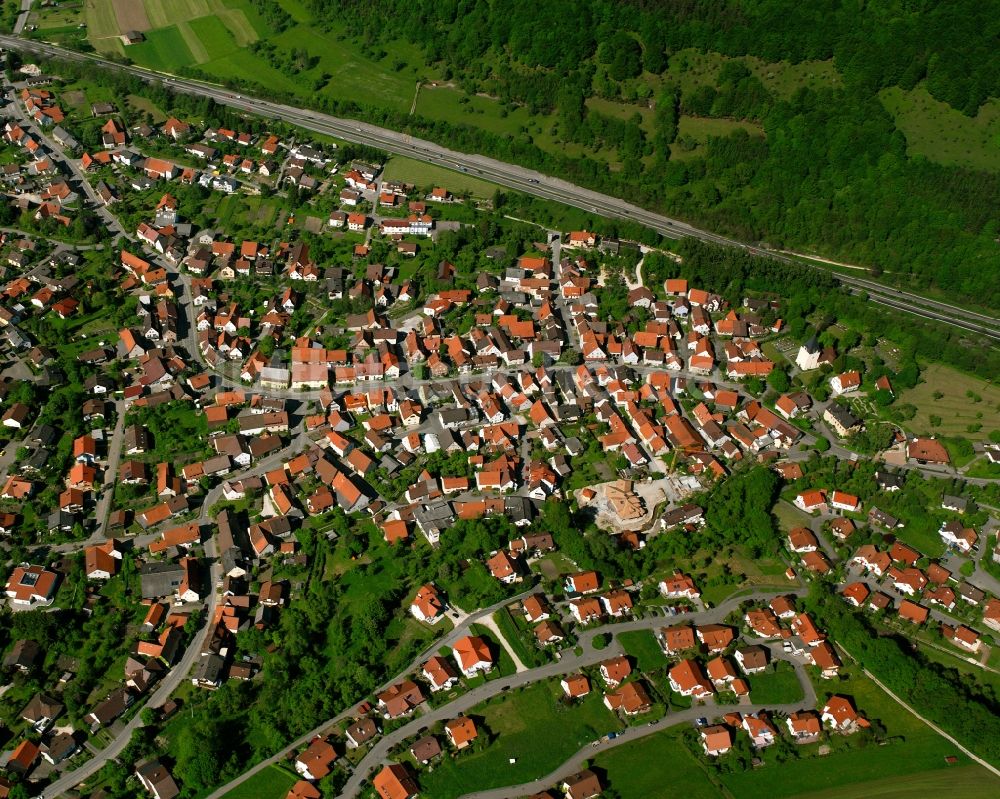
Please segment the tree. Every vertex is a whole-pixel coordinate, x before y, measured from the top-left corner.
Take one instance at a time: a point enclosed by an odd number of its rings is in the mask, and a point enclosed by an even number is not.
[[[234,731],[230,730],[226,722],[214,716],[200,714],[194,722],[181,728],[176,739],[176,757],[175,774],[190,792],[197,793],[222,782],[229,772],[234,751],[230,743],[234,738]]]
[[[711,494],[706,515],[706,528],[717,545],[722,544],[743,543],[755,556],[776,550],[777,542],[774,521],[769,512],[777,495],[779,479],[772,470],[762,467],[755,467],[748,471],[732,475],[728,480],[716,485]]]
[[[789,390],[790,382],[786,371],[776,366],[767,377],[767,383],[770,388],[777,392],[783,394]]]
[[[638,41],[623,30],[619,30],[599,46],[598,56],[599,60],[608,66],[608,73],[612,79],[619,81],[639,76],[642,71],[642,51]]]

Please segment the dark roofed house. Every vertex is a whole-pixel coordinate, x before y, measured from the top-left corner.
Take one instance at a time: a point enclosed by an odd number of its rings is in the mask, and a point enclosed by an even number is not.
[[[48,742],[43,744],[41,748],[42,757],[48,762],[53,765],[57,765],[75,753],[80,747],[74,735],[64,732],[58,732],[50,738]]]
[[[841,438],[860,431],[863,423],[847,409],[835,403],[831,403],[824,412],[823,418],[835,431]]]
[[[185,575],[185,571],[180,564],[171,562],[151,562],[143,564],[140,570],[140,580],[143,599],[154,599],[172,595],[181,584]]]
[[[220,687],[223,681],[222,676],[225,666],[225,659],[216,653],[203,653],[195,667],[191,680],[192,684],[199,687],[213,689]]]
[[[957,595],[962,598],[965,602],[978,606],[985,600],[986,596],[985,592],[981,589],[963,580],[959,585],[956,590]]]
[[[37,693],[29,702],[21,712],[21,718],[28,722],[37,733],[44,733],[62,713],[64,709],[64,705],[48,695],[43,693]]]
[[[363,745],[376,736],[379,732],[378,727],[373,719],[365,717],[360,719],[356,722],[347,728],[345,735],[348,748],[357,748]]]
[[[93,730],[108,725],[124,713],[134,700],[133,694],[124,686],[120,686],[112,691],[106,699],[101,702],[89,713],[84,717],[84,721],[88,722]]]
[[[41,649],[38,643],[32,640],[22,639],[16,642],[11,650],[4,658],[3,665],[6,668],[15,668],[23,672],[30,670],[37,662],[41,653]]]
[[[561,786],[569,799],[593,799],[601,794],[602,788],[600,780],[594,772],[588,769],[584,770],[569,776],[564,779]]]
[[[442,751],[440,744],[434,736],[430,735],[426,735],[412,744],[409,750],[411,755],[415,760],[423,765],[427,765],[432,760],[440,755]]]
[[[147,761],[141,761],[136,766],[136,774],[143,785],[156,799],[175,799],[180,793],[179,788],[169,772],[157,759]]]

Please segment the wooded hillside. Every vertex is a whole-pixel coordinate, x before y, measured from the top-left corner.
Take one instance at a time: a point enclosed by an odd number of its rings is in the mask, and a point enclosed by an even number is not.
[[[971,117],[1000,85],[1000,50],[994,46],[1000,22],[987,5],[968,0],[861,4],[824,0],[804,4],[790,0],[545,0],[305,0],[318,20],[346,20],[371,45],[407,40],[418,45],[427,62],[467,94],[485,93],[512,107],[522,105],[536,114],[555,113],[558,139],[617,154],[618,165],[588,154],[558,156],[535,145],[527,132],[515,137],[486,132],[469,113],[467,126],[398,115],[380,108],[377,95],[357,99],[357,108],[330,101],[331,111],[367,111],[377,120],[435,137],[444,143],[518,161],[639,202],[743,239],[818,251],[884,270],[887,278],[911,287],[932,287],[955,298],[1000,308],[1000,257],[994,213],[1000,194],[1000,175],[944,165],[907,155],[906,140],[877,96],[880,89],[923,87],[935,98]],[[761,62],[832,62],[836,83],[782,94],[769,88],[752,69]],[[682,90],[668,66],[672,54],[690,48],[727,57],[717,75]],[[681,117],[749,120],[763,127],[764,137],[741,129],[709,139],[694,151],[677,126]],[[634,105],[636,112],[627,118],[595,110],[593,97]],[[652,126],[642,118],[653,107]]]

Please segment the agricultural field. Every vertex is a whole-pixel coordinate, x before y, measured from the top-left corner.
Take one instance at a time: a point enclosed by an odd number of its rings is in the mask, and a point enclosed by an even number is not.
[[[1000,429],[1000,387],[975,377],[962,373],[940,364],[930,364],[923,369],[921,383],[912,389],[902,392],[899,398],[900,404],[911,404],[917,408],[916,416],[908,423],[913,433],[943,436],[959,436],[975,441],[987,439],[990,431]],[[970,426],[980,425],[979,430],[972,430]]]
[[[515,784],[533,779],[552,770],[583,746],[610,731],[620,729],[620,723],[604,706],[599,692],[593,692],[582,701],[568,707],[561,702],[562,691],[557,682],[535,683],[519,692],[513,692],[477,708],[470,714],[488,730],[492,739],[501,741],[483,750],[443,761],[431,772],[420,773],[419,778],[422,795],[439,799],[453,799],[467,792]]]
[[[223,799],[282,799],[298,778],[289,771],[276,765],[271,765],[264,769],[256,775],[235,788],[224,795]]]
[[[129,55],[136,61],[156,70],[168,72],[175,72],[194,62],[194,56],[188,44],[188,38],[178,25],[172,25],[164,28],[148,32],[145,41],[129,48]]]
[[[384,165],[383,180],[397,180],[410,183],[420,188],[444,187],[456,195],[467,194],[478,199],[490,199],[499,186],[466,174],[423,162],[399,156],[394,156]]]
[[[858,785],[852,785],[826,790],[803,793],[791,799],[910,799],[915,796],[946,796],[950,799],[988,799],[997,795],[1000,785],[996,777],[979,766],[965,766],[911,775],[906,774],[871,781]]]
[[[125,55],[142,66],[173,72],[192,66],[213,77],[255,81],[273,90],[308,96],[319,88],[332,97],[355,99],[376,94],[382,104],[401,110],[410,108],[418,78],[413,65],[421,61],[413,47],[405,43],[394,43],[390,53],[363,54],[361,46],[346,39],[347,30],[318,31],[311,24],[307,10],[292,0],[282,0],[281,4],[297,24],[277,33],[246,0],[85,0],[89,41],[103,53]],[[278,68],[264,57],[248,51],[247,46],[264,39],[280,54],[302,51],[311,60],[308,68]],[[147,41],[125,47],[119,35],[128,29],[143,32]]]
[[[883,105],[893,117],[897,126],[906,136],[908,154],[923,156],[937,163],[995,171],[1000,170],[1000,101],[992,99],[983,104],[975,117],[970,117],[933,98],[922,85],[910,91],[895,87],[883,90],[879,95]]]

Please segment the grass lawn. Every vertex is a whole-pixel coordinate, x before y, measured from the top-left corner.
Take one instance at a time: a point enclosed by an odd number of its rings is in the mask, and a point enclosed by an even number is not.
[[[981,456],[966,472],[966,476],[977,478],[1000,479],[1000,464],[990,462],[985,456]]]
[[[473,710],[469,713],[489,731],[496,743],[482,751],[463,755],[454,760],[446,758],[431,772],[423,772],[418,777],[422,795],[436,799],[452,799],[470,791],[489,789],[531,780],[552,770],[583,746],[610,731],[621,729],[620,722],[603,705],[599,692],[593,692],[581,702],[568,707],[560,701],[563,692],[556,681],[533,684],[519,692],[504,695]]]
[[[166,120],[167,116],[161,109],[146,98],[131,94],[126,97],[129,106],[138,111],[150,114],[155,123],[160,123]]]
[[[1000,102],[992,98],[982,105],[976,116],[970,117],[931,96],[924,86],[920,85],[908,92],[896,86],[883,90],[879,95],[883,105],[893,117],[897,126],[906,136],[908,154],[924,156],[933,162],[995,171],[1000,170]]]
[[[942,517],[941,513],[925,512],[908,518],[900,517],[905,526],[893,532],[899,539],[915,548],[923,554],[933,558],[939,557],[946,550],[938,531]]]
[[[902,392],[898,402],[915,405],[917,413],[908,424],[913,433],[943,436],[958,435],[975,441],[985,439],[991,430],[1000,429],[1000,387],[940,364],[922,366],[922,382],[915,387]],[[968,432],[967,427],[974,424],[982,425],[978,432]],[[940,426],[931,425],[931,416],[940,417]],[[982,398],[980,402],[976,402],[966,394],[971,391],[975,395]],[[936,391],[943,395],[939,400],[934,397]]]
[[[677,730],[666,730],[616,748],[595,758],[594,767],[606,776],[607,786],[621,799],[643,799],[666,796],[694,799],[715,799],[723,795],[711,780],[702,764],[693,757],[679,739]],[[667,785],[670,789],[664,794]]]
[[[638,113],[642,117],[641,127],[649,134],[654,133],[654,110],[646,105],[638,105],[614,101],[595,96],[587,99],[586,106],[590,109],[610,117],[628,120]]]
[[[282,799],[298,779],[296,775],[285,769],[275,765],[270,765],[250,779],[242,783],[224,795],[224,799]]]
[[[812,519],[809,515],[797,508],[789,502],[784,501],[780,501],[773,507],[773,514],[778,519],[781,530],[786,533],[792,529],[798,527],[808,527]]]
[[[502,608],[493,614],[493,619],[511,650],[527,668],[546,662],[547,657],[543,655],[535,644],[536,639],[518,611],[511,612],[508,608]],[[518,614],[521,623],[514,617],[514,613]]]
[[[768,90],[788,98],[801,88],[807,87],[816,89],[838,85],[842,82],[833,61],[805,61],[795,64],[784,62],[769,63],[753,57],[733,59],[716,52],[703,53],[693,49],[682,49],[670,56],[668,71],[661,77],[650,78],[650,83],[658,89],[663,83],[672,83],[679,86],[684,93],[704,84],[717,85],[717,77],[723,65],[730,60],[741,60],[761,81]]]
[[[473,125],[493,133],[514,136],[539,126],[548,127],[551,121],[544,116],[532,117],[525,108],[515,108],[506,112],[498,101],[482,96],[468,96],[463,92],[445,85],[422,85],[416,102],[416,113],[420,116],[460,124]]]
[[[620,633],[617,637],[625,652],[636,659],[638,668],[642,671],[648,672],[665,667],[669,662],[656,640],[651,630],[640,630]]]
[[[473,197],[483,199],[491,198],[498,187],[494,184],[471,176],[467,174],[411,159],[394,155],[386,164],[383,175],[383,180],[398,180],[413,184],[420,189],[438,187],[445,187],[455,195],[468,194]]]
[[[716,605],[731,595],[745,589],[753,588],[781,590],[790,588],[794,583],[783,576],[787,565],[775,558],[750,558],[737,548],[736,552],[729,556],[699,551],[692,560],[707,557],[711,558],[709,565],[692,575],[698,585],[702,587],[704,601],[712,605]],[[723,577],[723,567],[728,567],[730,576],[717,583],[708,584],[714,578]]]
[[[885,726],[890,745],[848,749],[842,748],[846,741],[836,738],[830,739],[835,751],[823,757],[805,756],[798,760],[780,764],[769,763],[765,767],[743,773],[722,775],[722,781],[736,799],[766,796],[778,799],[802,795],[804,786],[809,786],[809,797],[826,790],[831,797],[841,795],[832,791],[851,786],[857,791],[870,781],[884,781],[891,778],[912,779],[923,773],[936,771],[946,767],[944,758],[951,755],[958,756],[958,766],[970,766],[971,762],[952,745],[897,704],[854,668],[846,670],[842,680],[816,682],[820,703],[829,694],[836,693],[852,697],[860,712],[870,719],[879,721]],[[800,749],[802,755],[816,755],[816,744]],[[868,796],[863,791],[849,796]]]
[[[65,2],[55,6],[48,6],[40,9],[36,3],[35,8],[31,13],[27,25],[37,25],[39,30],[49,32],[60,32],[67,29],[75,29],[83,19],[83,2]]]
[[[678,136],[690,138],[698,144],[694,149],[686,150],[676,143],[670,146],[672,157],[691,157],[703,154],[703,149],[711,137],[725,137],[741,129],[754,136],[764,136],[763,126],[750,122],[718,118],[694,117],[685,115],[680,118],[678,125]]]
[[[772,705],[791,703],[802,700],[804,696],[801,686],[794,670],[786,661],[779,661],[775,671],[767,671],[760,674],[751,675],[748,679],[750,686],[750,698],[753,703]]]

